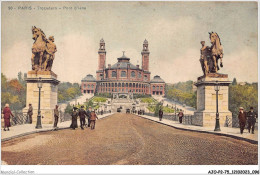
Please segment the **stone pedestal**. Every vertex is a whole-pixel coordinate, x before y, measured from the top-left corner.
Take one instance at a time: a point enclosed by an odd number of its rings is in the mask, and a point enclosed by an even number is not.
[[[26,108],[22,111],[27,112],[27,111],[29,107],[29,103],[31,103],[33,108],[33,123],[36,123],[37,119],[38,110],[39,94],[39,89],[37,85],[39,78],[40,76],[42,80],[41,96],[40,103],[41,101],[40,108],[42,117],[43,116],[42,120],[42,124],[49,124],[53,123],[54,119],[54,109],[56,104],[57,106],[58,94],[58,89],[57,84],[58,86],[59,82],[57,79],[57,75],[51,71],[29,71],[27,75],[27,80],[26,78],[27,84],[26,104]]]
[[[195,84],[197,87],[197,110],[194,114],[194,116],[192,120],[192,124],[195,125],[206,127],[211,127],[214,129],[216,121],[216,92],[214,88],[217,80],[220,87],[220,89],[218,93],[218,107],[220,122],[220,127],[228,126],[232,127],[232,113],[228,110],[229,84],[232,82],[228,80],[228,75],[224,74],[215,73],[211,73],[206,76],[202,76],[198,78],[197,82]]]

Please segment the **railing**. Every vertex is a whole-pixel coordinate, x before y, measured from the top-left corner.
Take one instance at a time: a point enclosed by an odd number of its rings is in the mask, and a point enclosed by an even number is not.
[[[179,121],[179,118],[177,114],[176,113],[176,117],[175,114],[167,114],[167,113],[163,115],[163,119],[166,119],[174,121]],[[193,115],[184,115],[183,120],[182,118],[182,123],[186,125],[192,125],[192,121]],[[159,118],[159,116],[154,116],[154,113],[149,112],[145,112],[145,115],[151,116],[152,117]]]
[[[59,112],[59,116],[60,122],[63,122],[71,120],[71,118],[72,118],[70,114],[60,111]]]
[[[14,117],[11,117],[11,124],[12,126],[25,124],[28,123],[29,119],[27,114],[26,112],[22,113],[24,112],[16,112],[16,111],[13,113]]]
[[[239,122],[238,115],[233,115],[232,118],[232,127],[239,128],[240,126],[239,127]],[[258,130],[258,118],[256,118],[255,129]],[[246,120],[246,123],[245,128],[248,128],[248,123]]]

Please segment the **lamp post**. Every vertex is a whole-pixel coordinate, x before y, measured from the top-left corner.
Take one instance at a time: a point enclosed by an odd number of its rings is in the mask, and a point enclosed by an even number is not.
[[[216,83],[214,87],[214,88],[216,92],[216,122],[214,131],[220,131],[219,115],[218,106],[218,92],[220,89],[220,87],[217,80]]]
[[[42,127],[41,122],[41,118],[40,103],[41,91],[42,85],[42,81],[40,76],[37,84],[37,85],[39,89],[39,96],[38,107],[38,111],[37,120],[36,129],[41,129]]]

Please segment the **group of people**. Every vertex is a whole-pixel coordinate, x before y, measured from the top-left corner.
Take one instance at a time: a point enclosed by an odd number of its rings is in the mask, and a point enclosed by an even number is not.
[[[181,122],[182,124],[182,120],[184,116],[184,114],[182,110],[180,110],[178,114],[180,124]],[[163,115],[163,110],[161,109],[159,109],[159,121],[162,121]]]
[[[250,111],[248,112],[244,111],[244,109],[245,108],[241,107],[239,109],[238,119],[239,119],[240,132],[242,135],[245,128],[246,124],[247,121],[248,127],[248,132],[254,134],[255,125],[257,116],[257,114],[258,113],[254,112],[253,107],[250,107]]]
[[[73,110],[71,115],[72,117],[72,122],[70,127],[75,130],[75,128],[78,128],[77,119],[79,116],[80,120],[80,126],[82,130],[84,130],[84,126],[86,127],[90,127],[92,131],[94,129],[95,129],[96,118],[97,120],[98,118],[96,114],[94,109],[93,111],[91,107],[86,111],[85,112],[84,106],[80,106],[82,107],[79,110],[77,107],[73,107]],[[87,126],[86,124],[86,117],[88,121],[88,122]]]

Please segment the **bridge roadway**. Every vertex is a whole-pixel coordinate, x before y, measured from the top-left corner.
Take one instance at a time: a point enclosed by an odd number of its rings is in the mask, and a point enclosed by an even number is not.
[[[231,165],[257,165],[257,156],[258,152],[257,144],[252,144],[247,142],[226,137],[209,134],[186,131],[176,129],[130,114],[119,113],[97,121],[96,130],[91,130],[87,128],[83,130],[79,128],[75,130],[70,129],[48,132],[34,134],[18,138],[8,141],[2,143],[2,160],[11,165],[35,165],[39,164],[46,165],[82,165],[113,164],[118,165],[122,164],[147,165],[163,164],[174,165],[222,165],[226,164]]]

